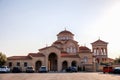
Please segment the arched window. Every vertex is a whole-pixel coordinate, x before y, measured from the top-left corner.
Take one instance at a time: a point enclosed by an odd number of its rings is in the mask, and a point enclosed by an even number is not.
[[[97,51],[98,50],[94,49],[94,55],[96,55]]]
[[[24,67],[27,67],[28,65],[28,63],[26,62],[24,62]]]
[[[102,58],[102,61],[104,61],[104,58]]]
[[[16,66],[20,66],[20,62],[17,62]]]
[[[84,59],[84,63],[87,63],[88,61],[88,57],[85,56]]]
[[[76,48],[73,48],[73,52],[76,53]]]
[[[70,49],[68,47],[67,50],[68,54],[70,51]]]
[[[70,53],[74,52],[73,51],[72,47],[70,47]]]
[[[97,53],[95,54],[99,55],[99,49],[97,47]]]
[[[65,49],[67,50],[66,51],[69,53],[76,53],[76,48],[74,47],[69,47]]]
[[[63,40],[65,40],[65,37],[63,37]]]
[[[68,40],[68,36],[66,36],[66,40]]]

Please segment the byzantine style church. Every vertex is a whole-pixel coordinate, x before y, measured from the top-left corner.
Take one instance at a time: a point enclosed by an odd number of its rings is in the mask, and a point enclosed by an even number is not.
[[[78,42],[74,40],[74,34],[71,32],[67,30],[63,30],[57,34],[57,40],[50,46],[49,46],[39,49],[37,53],[30,53],[26,56],[12,56],[7,58],[8,60],[6,64],[8,66],[12,69],[15,66],[20,66],[24,72],[27,66],[32,66],[34,67],[36,71],[41,67],[39,66],[45,66],[47,67],[49,71],[61,71],[71,66],[79,67],[80,69],[84,69],[86,71],[93,71],[95,68],[94,63],[98,63],[98,64],[102,62],[106,62],[108,58],[107,43],[108,45],[108,43],[99,39],[91,44],[92,45],[92,49],[87,48],[89,47],[83,46],[78,45]]]

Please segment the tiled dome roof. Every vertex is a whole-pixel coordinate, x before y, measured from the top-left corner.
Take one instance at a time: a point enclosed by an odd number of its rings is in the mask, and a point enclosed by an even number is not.
[[[79,49],[82,50],[90,50],[88,47],[84,46],[80,46]]]
[[[79,48],[79,52],[91,52],[89,48],[85,46],[80,46]]]
[[[63,30],[65,31],[62,31],[57,35],[66,34],[75,35],[73,34],[69,31],[67,30]]]
[[[52,44],[62,44],[60,41],[56,41]]]

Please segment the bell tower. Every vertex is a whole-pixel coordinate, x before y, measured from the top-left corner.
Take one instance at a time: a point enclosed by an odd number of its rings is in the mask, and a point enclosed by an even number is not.
[[[108,57],[107,45],[108,43],[99,39],[98,40],[90,44],[92,44],[92,49],[93,55],[97,63],[106,62]]]

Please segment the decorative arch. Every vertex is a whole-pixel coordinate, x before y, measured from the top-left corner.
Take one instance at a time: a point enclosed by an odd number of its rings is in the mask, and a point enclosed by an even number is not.
[[[36,61],[35,66],[35,70],[38,71],[42,64],[42,61]]]
[[[56,54],[54,53],[50,53],[48,57],[48,67],[49,71],[57,71],[58,64],[57,61],[58,63],[58,58]]]
[[[62,70],[69,68],[68,67],[68,62],[67,61],[63,61],[62,64]]]

